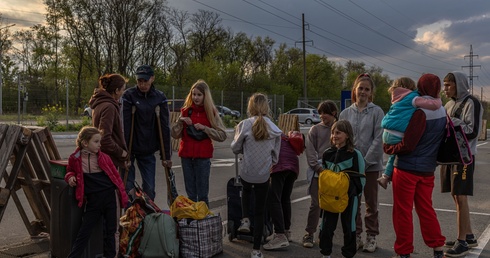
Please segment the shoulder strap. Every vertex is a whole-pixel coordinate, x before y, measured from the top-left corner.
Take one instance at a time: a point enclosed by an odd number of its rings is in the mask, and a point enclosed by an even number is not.
[[[462,112],[462,110],[468,98],[470,98],[471,95],[470,95],[466,97],[460,104],[454,114],[454,117],[459,118],[460,118],[460,116]]]
[[[188,109],[188,117],[190,117],[192,113],[192,109],[190,106]]]

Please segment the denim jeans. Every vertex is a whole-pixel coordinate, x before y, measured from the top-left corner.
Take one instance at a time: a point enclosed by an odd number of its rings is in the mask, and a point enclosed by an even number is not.
[[[181,162],[183,171],[186,192],[188,196],[188,198],[196,202],[199,201],[203,201],[209,205],[208,195],[209,193],[209,185],[210,169],[211,163],[209,158],[181,158]]]
[[[153,200],[155,199],[155,179],[156,159],[154,154],[131,154],[131,165],[128,172],[128,176],[126,186],[126,192],[128,192],[134,188],[135,174],[135,159],[141,175],[142,181],[142,187],[144,192]]]

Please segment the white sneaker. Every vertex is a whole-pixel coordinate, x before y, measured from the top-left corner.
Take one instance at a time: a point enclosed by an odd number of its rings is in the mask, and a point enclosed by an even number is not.
[[[361,235],[356,235],[356,247],[357,249],[355,250],[358,250],[362,248],[363,248],[364,244],[362,240],[362,239]]]
[[[264,257],[261,252],[260,250],[253,250],[251,253],[251,258],[262,258]]]
[[[366,243],[365,243],[363,247],[363,251],[366,252],[372,253],[375,252],[376,248],[377,248],[377,244],[376,239],[374,235],[367,235]]]
[[[248,218],[244,218],[241,220],[241,224],[239,228],[238,229],[239,232],[245,233],[249,233],[250,231],[250,220]]]
[[[263,245],[263,248],[266,250],[271,250],[283,248],[289,246],[289,242],[285,234],[273,234],[273,238],[267,243]]]

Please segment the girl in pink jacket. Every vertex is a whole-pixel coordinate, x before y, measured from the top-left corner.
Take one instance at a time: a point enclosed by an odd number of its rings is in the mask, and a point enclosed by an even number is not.
[[[106,154],[100,151],[101,132],[97,128],[90,126],[85,126],[80,131],[76,140],[77,148],[73,154],[69,157],[65,181],[71,186],[76,188],[75,195],[78,202],[78,206],[84,208],[82,219],[82,223],[71,251],[69,257],[80,257],[87,245],[93,228],[100,219],[104,219],[104,257],[116,257],[116,252],[115,233],[117,229],[118,221],[117,213],[118,214],[119,207],[124,207],[128,202],[128,197],[124,189],[124,186],[119,174],[110,157]]]

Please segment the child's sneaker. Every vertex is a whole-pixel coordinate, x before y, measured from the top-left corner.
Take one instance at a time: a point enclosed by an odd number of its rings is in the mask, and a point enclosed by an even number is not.
[[[306,233],[303,238],[303,247],[310,248],[312,248],[314,244],[313,235],[311,235],[308,233]]]
[[[248,218],[244,218],[241,220],[241,224],[239,228],[238,229],[239,232],[245,233],[249,233],[250,231],[250,220]]]
[[[251,258],[263,258],[263,256],[260,250],[253,250],[251,253]]]
[[[468,245],[469,248],[477,247],[478,245],[477,239],[466,239],[466,241]],[[457,240],[453,241],[450,240],[445,242],[445,246],[450,248],[454,246]]]
[[[263,245],[263,248],[266,250],[271,250],[283,248],[289,246],[289,242],[285,234],[273,234],[273,238],[267,243]]]
[[[376,248],[377,248],[377,244],[376,239],[374,235],[367,235],[366,242],[363,247],[363,251],[366,252],[372,253],[375,252]]]
[[[356,247],[357,249],[355,250],[358,250],[362,248],[363,248],[364,244],[362,240],[362,239],[361,235],[356,235]]]
[[[469,248],[467,243],[464,241],[457,240],[454,246],[446,251],[445,255],[448,257],[460,257],[464,256],[469,252]]]

